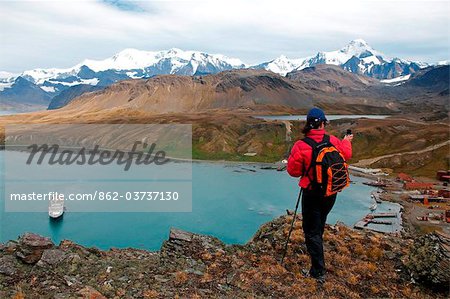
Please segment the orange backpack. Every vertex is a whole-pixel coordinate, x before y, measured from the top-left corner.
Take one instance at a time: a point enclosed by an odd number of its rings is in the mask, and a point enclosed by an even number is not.
[[[312,157],[311,164],[306,174],[307,176],[312,168],[313,173],[311,183],[312,189],[321,191],[320,193],[327,197],[341,191],[349,185],[350,181],[348,170],[348,165],[343,156],[335,146],[330,141],[329,135],[325,135],[320,143],[315,142],[312,138],[306,137],[302,140],[312,148]]]

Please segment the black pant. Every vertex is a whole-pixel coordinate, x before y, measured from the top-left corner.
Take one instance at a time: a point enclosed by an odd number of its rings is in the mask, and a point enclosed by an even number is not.
[[[311,190],[303,190],[302,201],[302,206],[303,228],[307,249],[311,259],[311,264],[310,275],[316,277],[325,274],[325,268],[323,244],[323,235],[327,216],[331,210],[336,200],[336,194],[329,197],[321,196],[318,192]]]

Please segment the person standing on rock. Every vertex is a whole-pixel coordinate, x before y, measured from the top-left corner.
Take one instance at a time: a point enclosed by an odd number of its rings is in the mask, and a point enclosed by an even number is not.
[[[353,135],[347,135],[341,140],[334,136],[326,134],[325,127],[328,122],[323,111],[318,108],[313,108],[308,113],[305,126],[303,131],[305,138],[296,142],[293,147],[288,159],[287,170],[290,175],[294,177],[301,177],[299,184],[303,191],[302,198],[302,208],[303,228],[307,249],[311,259],[311,267],[308,273],[304,273],[323,283],[325,279],[325,266],[323,244],[323,235],[327,216],[331,210],[336,200],[337,192],[348,186],[349,182],[347,166],[346,161],[350,159],[352,155],[352,143]],[[317,160],[327,154],[331,154],[334,150],[334,157],[340,161],[331,163],[334,165],[340,165],[340,169],[336,171],[331,167],[324,174],[329,176],[323,179],[333,186],[324,186],[325,182],[321,181],[322,169],[327,162],[324,160],[323,164]],[[326,157],[328,161],[333,160],[333,157]],[[332,179],[329,179],[331,173]]]

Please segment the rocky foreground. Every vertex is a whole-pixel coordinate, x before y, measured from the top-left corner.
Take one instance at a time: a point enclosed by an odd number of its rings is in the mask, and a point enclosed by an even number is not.
[[[278,263],[292,216],[282,216],[262,226],[248,244],[228,246],[215,238],[172,229],[168,240],[163,243],[160,251],[152,252],[136,249],[113,249],[106,251],[81,246],[70,241],[62,241],[57,247],[47,238],[31,234],[22,235],[19,239],[0,246],[0,298],[270,298],[368,298],[444,298],[448,295],[450,276],[449,272],[450,260],[449,250],[450,241],[447,237],[436,234],[426,235],[415,240],[369,232],[355,231],[341,224],[327,227],[325,233],[326,258],[329,271],[326,284],[318,285],[313,279],[302,277],[301,270],[310,267],[301,229],[301,220],[297,221],[284,267]]]

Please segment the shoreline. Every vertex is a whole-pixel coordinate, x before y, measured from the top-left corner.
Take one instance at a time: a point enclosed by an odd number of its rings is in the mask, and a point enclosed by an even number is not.
[[[293,193],[298,192],[299,189],[298,184],[298,178],[291,178],[286,171],[278,173],[278,170],[275,174],[276,169],[259,169],[267,165],[274,165],[270,163],[259,163],[251,162],[251,164],[246,163],[226,162],[216,161],[212,161],[213,163],[202,161],[197,161],[194,163],[197,163],[199,168],[203,168],[199,165],[201,165],[209,171],[212,169],[223,169],[223,171],[232,175],[232,171],[237,170],[236,172],[246,172],[245,176],[250,178],[250,181],[254,183],[259,184],[258,179],[251,179],[254,177],[261,176],[273,178],[279,178],[291,182],[286,189]],[[338,216],[332,219],[327,223],[330,225],[334,225],[338,222],[345,222],[347,227],[352,228],[358,219],[370,212],[368,208],[369,207],[370,195],[372,188],[367,186],[363,186],[366,187],[363,195],[358,197],[362,199],[364,207],[358,207],[358,212],[357,216],[351,217],[349,218],[343,215]],[[276,209],[278,211],[271,214],[261,214],[268,219],[272,219],[274,217],[278,217],[279,215],[283,215],[285,210],[294,208],[292,207],[289,200],[287,205],[280,205],[280,207]],[[357,173],[351,173],[355,176],[352,181],[356,181],[358,186],[352,186],[357,189],[360,188],[362,180],[367,178],[367,176],[361,176]],[[244,238],[237,243],[231,242],[225,238],[223,241],[229,244],[244,244],[248,239]],[[259,208],[257,207],[255,212],[250,209],[247,209],[253,212],[246,212],[257,215],[256,214]],[[238,173],[234,175],[240,180],[240,175],[242,175]],[[221,236],[216,234],[214,235],[219,237]],[[138,247],[143,248],[140,244]],[[252,174],[256,171],[256,175]],[[350,191],[350,198],[352,193]],[[274,202],[273,198],[271,202]],[[200,225],[199,228],[203,228]],[[147,245],[145,247],[149,248]],[[294,202],[292,205],[296,203]],[[361,178],[363,179],[356,179]],[[273,179],[270,180],[274,181]]]
[[[401,232],[411,233],[418,232],[422,227],[434,226],[432,225],[425,225],[429,223],[418,223],[410,220],[412,210],[414,209],[414,204],[398,198],[398,194],[393,193],[394,190],[389,190],[389,188],[380,188],[386,191],[386,196],[383,196],[382,200],[387,202],[399,204],[400,205],[401,229],[397,232],[381,232],[379,233],[389,234]],[[173,161],[181,163],[186,162],[188,163],[207,164],[229,166],[250,166],[261,169],[258,170],[267,170],[280,171],[276,168],[280,165],[284,166],[287,164],[281,164],[280,161],[276,162],[243,161],[225,160],[215,160],[207,159],[209,160],[197,159],[175,159],[171,158]],[[375,180],[381,176],[370,173],[361,172],[353,169],[349,169],[350,175],[370,180]],[[383,177],[383,179],[387,180],[395,185],[396,183],[392,177]],[[347,226],[354,229],[353,225]],[[279,172],[286,172],[285,169]],[[259,167],[268,167],[263,169]]]
[[[246,245],[227,245],[213,237],[172,228],[159,250],[153,251],[130,248],[112,248],[108,250],[101,250],[95,247],[86,247],[70,240],[63,240],[57,246],[48,238],[29,233],[0,246],[1,273],[0,278],[0,298],[26,298],[68,298],[70,294],[80,294],[84,298],[165,298],[170,297],[197,298],[234,298],[253,297],[257,292],[260,298],[294,298],[301,292],[304,296],[336,297],[336,290],[340,290],[340,298],[345,298],[352,292],[360,297],[403,297],[405,293],[418,292],[420,298],[445,298],[445,293],[440,293],[434,288],[411,284],[410,273],[415,268],[399,267],[398,262],[409,256],[410,248],[414,240],[396,236],[383,237],[380,233],[353,230],[340,224],[325,227],[324,243],[328,256],[328,282],[323,289],[311,279],[301,276],[301,269],[309,266],[309,257],[304,246],[304,239],[297,234],[293,233],[284,265],[280,265],[284,242],[293,216],[283,215],[261,225]],[[354,277],[370,277],[357,283],[347,284]],[[303,224],[300,218],[295,224],[296,230],[301,230]],[[374,283],[385,288],[372,288]],[[265,284],[270,284],[271,288],[260,288]]]
[[[386,192],[381,198],[382,201],[398,204],[401,206],[401,229],[400,233],[408,238],[436,231],[450,234],[450,230],[448,226],[445,222],[436,224],[430,223],[427,221],[420,221],[416,220],[416,217],[429,212],[435,212],[437,209],[429,209],[430,206],[426,207],[415,202],[410,201],[404,197],[408,196],[408,192],[401,187],[395,178],[389,177],[382,178],[392,184],[392,186],[382,187],[378,188]],[[377,176],[373,176],[367,175],[366,178],[372,179],[376,180]],[[441,207],[437,211],[442,212]]]

